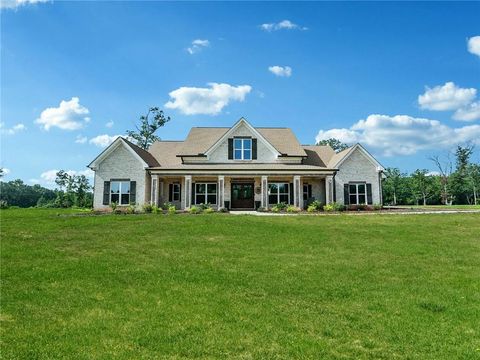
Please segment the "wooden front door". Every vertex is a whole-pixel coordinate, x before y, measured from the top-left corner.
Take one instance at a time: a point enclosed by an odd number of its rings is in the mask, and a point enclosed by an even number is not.
[[[231,188],[231,209],[254,209],[254,183],[232,183]]]

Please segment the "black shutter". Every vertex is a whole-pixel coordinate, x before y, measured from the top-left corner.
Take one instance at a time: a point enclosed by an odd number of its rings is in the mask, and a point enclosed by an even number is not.
[[[179,201],[181,201],[181,183],[178,184],[179,192]]]
[[[252,139],[252,160],[256,160],[257,158],[257,139]]]
[[[293,183],[290,183],[289,185],[290,201],[290,205],[293,205],[294,203]]]
[[[372,185],[369,183],[366,184],[367,196],[367,204],[370,205],[373,203],[372,200]]]
[[[308,198],[312,198],[312,185],[310,184],[308,184],[308,188],[307,195]]]
[[[103,205],[109,205],[110,195],[110,181],[104,181],[103,198]]]
[[[196,196],[195,187],[195,183],[192,182],[191,200],[191,204],[193,205],[197,204],[195,202],[195,194]]]
[[[130,181],[130,203],[132,204],[136,204],[136,181]]]
[[[168,201],[171,202],[173,201],[173,184],[170,183],[169,186],[169,196]]]
[[[233,159],[233,138],[229,138],[228,141],[228,158],[229,160]]]
[[[344,184],[344,205],[349,205],[349,184]]]

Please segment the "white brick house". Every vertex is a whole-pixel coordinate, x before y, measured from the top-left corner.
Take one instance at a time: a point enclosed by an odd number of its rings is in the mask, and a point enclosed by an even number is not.
[[[230,128],[212,127],[208,128],[194,127],[184,141],[157,141],[146,151],[123,138],[118,138],[88,166],[95,172],[94,189],[94,209],[108,208],[113,201],[121,205],[150,203],[161,205],[166,202],[174,203],[178,209],[186,209],[195,204],[208,203],[217,208],[248,209],[267,207],[282,201],[301,208],[315,199],[323,203],[358,204],[371,204],[382,203],[381,183],[383,168],[359,143],[337,154],[328,146],[301,146],[290,128],[255,128],[242,118]]]

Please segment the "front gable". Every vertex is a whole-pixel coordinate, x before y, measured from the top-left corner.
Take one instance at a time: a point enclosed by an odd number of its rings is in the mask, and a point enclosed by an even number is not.
[[[127,144],[125,140],[119,137],[111,144],[91,162],[88,166],[91,169],[95,171],[105,162],[116,162],[128,159],[129,162],[133,161],[143,168],[147,168],[149,165]]]
[[[244,119],[242,118],[216,142],[205,152],[205,156],[207,156],[207,161],[217,163],[239,162],[237,160],[229,159],[229,139],[240,138],[247,138],[256,139],[256,147],[257,158],[253,160],[249,160],[247,161],[260,162],[275,162],[279,156],[281,156],[280,152],[269,142],[254,128]]]

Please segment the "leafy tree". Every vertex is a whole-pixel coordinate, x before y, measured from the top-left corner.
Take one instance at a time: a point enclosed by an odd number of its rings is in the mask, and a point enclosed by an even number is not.
[[[454,173],[452,174],[450,184],[449,182],[450,191],[452,195],[455,202],[459,204],[465,204],[469,202],[471,184],[468,180],[468,174],[467,170],[469,165],[470,158],[473,152],[474,147],[470,145],[463,147],[458,145],[455,152],[456,164],[456,168]]]
[[[384,181],[383,187],[385,191],[384,200],[388,203],[392,203],[393,205],[397,205],[397,195],[402,182],[402,178],[403,176],[398,168],[386,168],[385,173],[386,178]]]
[[[57,207],[70,207],[74,205],[81,207],[87,206],[88,200],[87,194],[91,187],[87,178],[83,175],[71,175],[61,169],[56,175],[55,183],[60,187],[60,191],[57,192],[55,203]]]
[[[478,194],[480,187],[480,164],[469,164],[467,167],[467,179],[471,187],[473,194],[473,201],[474,205],[478,205],[478,200],[479,194]]]
[[[0,182],[0,200],[6,201],[10,206],[29,207],[36,206],[39,199],[43,197],[47,201],[53,201],[56,195],[54,191],[43,187],[37,184],[32,186],[26,184],[19,179],[7,182]]]
[[[329,138],[329,139],[319,141],[318,143],[317,141],[317,145],[328,145],[337,153],[346,149],[349,147],[348,145],[344,143],[337,139],[333,138]]]
[[[451,176],[453,169],[452,162],[450,158],[450,154],[448,154],[446,159],[442,159],[437,155],[433,156],[429,158],[436,166],[439,171],[440,175],[439,175],[441,186],[441,195],[442,203],[446,205],[451,205],[453,201],[453,198],[450,192],[450,184]]]
[[[150,107],[146,115],[140,117],[140,124],[135,126],[137,130],[128,130],[126,133],[129,137],[134,139],[137,145],[143,149],[147,150],[152,143],[160,139],[155,133],[158,129],[164,126],[166,122],[170,121],[170,117],[164,115],[163,111],[156,107]]]
[[[424,170],[417,169],[411,176],[412,180],[413,192],[417,205],[420,198],[424,204],[422,205],[427,205],[427,200],[433,196],[434,196],[437,191],[438,193],[439,187],[436,186],[441,184],[439,182],[435,181],[437,177],[428,175],[429,170],[423,169]]]

